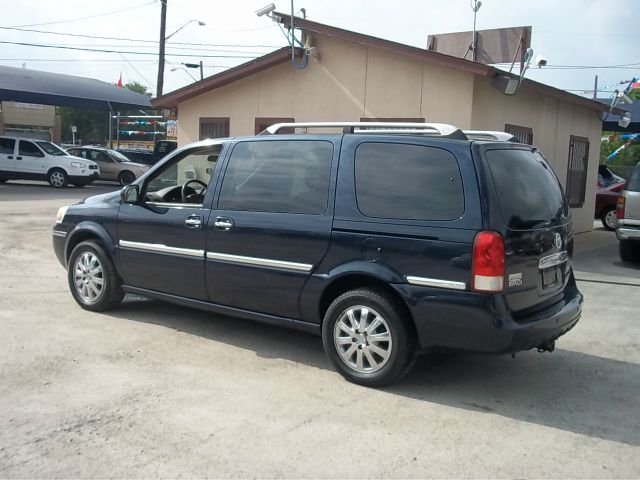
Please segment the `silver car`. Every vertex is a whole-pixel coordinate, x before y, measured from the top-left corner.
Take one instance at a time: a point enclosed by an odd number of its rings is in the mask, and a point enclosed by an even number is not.
[[[618,199],[617,208],[617,222],[616,235],[620,242],[620,256],[623,261],[640,262],[640,164],[638,164],[628,180],[621,195]]]
[[[98,164],[100,171],[99,179],[113,181],[117,181],[122,185],[128,185],[149,169],[148,165],[133,162],[121,153],[111,149],[96,147],[73,147],[66,150],[70,154],[79,157],[94,161]]]

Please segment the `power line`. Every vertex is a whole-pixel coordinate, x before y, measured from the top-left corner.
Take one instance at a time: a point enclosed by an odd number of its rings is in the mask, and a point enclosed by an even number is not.
[[[57,59],[47,58],[43,59],[35,58],[0,58],[0,61],[30,62],[60,62],[64,63],[69,62],[97,63],[114,62],[119,63],[123,61],[119,59]],[[157,63],[157,60],[137,59],[128,59],[128,62],[139,63]],[[209,68],[233,68],[227,65],[204,64],[203,66]]]
[[[24,42],[18,42],[0,41],[0,44],[7,44],[23,46],[69,50],[83,51],[105,53],[113,53],[133,55],[138,55],[157,56],[157,53],[147,52],[126,51],[106,49],[94,49],[79,47],[75,47],[56,45],[39,44]],[[253,59],[258,58],[254,55],[252,56],[234,55],[218,55],[196,54],[188,54],[168,53],[167,56],[180,57],[212,58],[226,58],[249,59]]]
[[[41,23],[20,25],[15,25],[8,28],[26,27],[37,26],[49,25],[72,22],[89,19],[101,17],[115,14],[135,9],[155,3],[155,0],[150,1],[152,2],[148,2],[134,6],[131,6],[126,8],[95,15],[57,21]]]
[[[106,40],[112,40],[130,42],[149,43],[158,46],[158,40],[134,39],[129,38],[89,35],[68,33],[56,32],[44,30],[28,29],[13,27],[0,26],[0,29],[34,33],[84,38]],[[254,45],[232,44],[216,44],[208,43],[186,42],[180,42],[170,41],[169,45],[183,45],[204,46],[221,47],[244,48],[280,48],[282,45]]]

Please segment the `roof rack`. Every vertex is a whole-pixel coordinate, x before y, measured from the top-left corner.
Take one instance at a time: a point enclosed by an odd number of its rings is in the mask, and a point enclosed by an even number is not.
[[[375,122],[302,122],[300,123],[280,123],[272,125],[260,133],[262,135],[277,134],[279,130],[287,128],[292,129],[315,129],[342,128],[344,133],[358,133],[409,134],[420,134],[464,138],[464,136],[458,127],[449,124],[435,123]]]
[[[493,140],[509,142],[514,142],[518,143],[519,141],[515,136],[507,132],[495,131],[469,130],[462,130],[469,140]]]

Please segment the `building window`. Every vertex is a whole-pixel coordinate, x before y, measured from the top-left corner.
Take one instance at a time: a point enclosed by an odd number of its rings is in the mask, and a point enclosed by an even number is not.
[[[572,135],[570,138],[566,187],[566,193],[570,207],[582,207],[584,203],[585,198],[587,174],[588,170],[589,140],[586,138]]]
[[[200,117],[199,140],[229,137],[230,132],[230,121],[229,117]]]
[[[504,132],[512,134],[519,142],[524,144],[533,145],[533,133],[532,128],[515,125],[509,124],[505,124]]]
[[[279,117],[255,117],[255,133],[256,135],[263,131],[268,127],[275,124],[282,123],[292,123],[296,122],[294,118]],[[277,134],[291,134],[295,133],[293,128],[285,128],[279,130]]]

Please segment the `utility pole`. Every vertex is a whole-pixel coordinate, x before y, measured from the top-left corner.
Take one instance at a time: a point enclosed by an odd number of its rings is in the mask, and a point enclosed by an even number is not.
[[[167,4],[168,0],[161,0],[161,14],[160,27],[159,50],[158,79],[157,77],[157,90],[156,97],[161,97],[163,90],[163,84],[165,57],[165,45],[166,37],[165,39],[166,27],[166,16]]]
[[[598,98],[597,97],[598,85],[598,75],[595,75],[594,85],[593,98],[594,99]]]
[[[203,62],[201,61],[199,62],[200,74],[200,78],[202,81],[204,77],[203,74]]]

